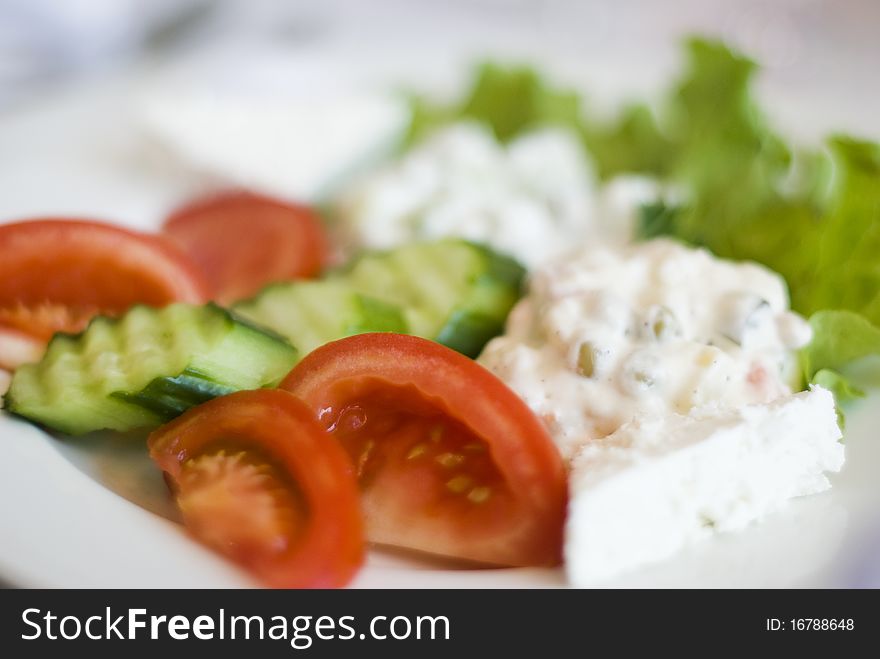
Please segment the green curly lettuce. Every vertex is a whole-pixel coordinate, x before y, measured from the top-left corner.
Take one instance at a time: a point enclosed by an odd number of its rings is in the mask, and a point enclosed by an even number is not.
[[[654,113],[646,103],[626,105],[618,116],[604,122],[596,120],[582,122],[580,131],[585,147],[594,160],[597,173],[601,179],[607,179],[622,173],[639,172],[662,178],[670,174],[674,161],[675,147],[670,138],[661,131]]]
[[[834,392],[838,405],[864,395],[861,385],[874,386],[880,385],[880,329],[856,312],[824,310],[816,313],[809,319],[813,332],[813,340],[801,353],[801,362],[806,380],[826,387]]]
[[[527,66],[504,66],[490,61],[479,66],[470,90],[461,101],[447,105],[435,104],[418,95],[411,96],[410,102],[412,117],[404,145],[410,147],[438,128],[456,121],[469,120],[482,123],[490,129],[499,141],[506,142],[528,130],[547,125],[560,125],[579,132],[581,125],[581,98],[574,90],[555,87],[548,82],[534,69]]]

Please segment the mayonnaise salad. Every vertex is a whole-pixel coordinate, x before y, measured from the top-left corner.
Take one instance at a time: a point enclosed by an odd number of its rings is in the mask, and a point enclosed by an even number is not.
[[[810,341],[810,325],[790,311],[785,284],[779,276],[756,264],[722,261],[703,249],[691,249],[671,241],[660,239],[624,247],[590,244],[533,273],[528,295],[515,307],[508,320],[506,334],[491,341],[479,360],[522,396],[547,425],[563,454],[570,458],[585,441],[606,436],[637,415],[685,414],[697,407],[712,405],[727,408],[768,401],[790,393],[798,378],[793,351]]]
[[[388,248],[415,240],[454,236],[485,243],[518,259],[529,268],[545,263],[600,232],[613,233],[618,240],[629,239],[639,203],[657,199],[658,186],[648,178],[626,176],[600,187],[582,146],[571,132],[560,128],[544,128],[521,135],[506,145],[498,142],[488,129],[476,123],[460,122],[439,131],[402,157],[354,184],[342,194],[335,207],[343,240],[353,247]]]

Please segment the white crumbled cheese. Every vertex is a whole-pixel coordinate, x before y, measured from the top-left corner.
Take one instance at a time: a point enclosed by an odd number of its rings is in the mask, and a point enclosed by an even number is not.
[[[570,498],[565,537],[565,564],[570,582],[577,587],[598,584],[631,569],[667,558],[683,547],[717,532],[736,531],[780,508],[793,497],[817,493],[831,487],[825,473],[839,471],[845,459],[832,393],[817,386],[810,391],[783,397],[766,404],[721,411],[716,408],[696,410],[689,416],[671,414],[659,417],[637,417],[606,438],[587,443],[574,460],[570,481]]]
[[[702,249],[692,249],[663,238],[638,245],[615,247],[592,242],[572,254],[532,273],[528,295],[516,305],[507,322],[506,334],[491,341],[478,360],[518,393],[546,424],[564,456],[569,459],[583,442],[610,434],[637,415],[655,417],[673,413],[686,414],[692,409],[709,404],[730,408],[769,401],[791,393],[791,385],[800,380],[794,351],[810,340],[810,329],[805,320],[790,311],[786,287],[781,277],[760,265],[721,260]]]
[[[459,123],[443,129],[398,161],[360,181],[340,197],[336,210],[341,220],[342,239],[356,247],[387,248],[413,240],[457,236],[487,244],[531,266],[541,263],[578,243],[591,231],[594,206],[594,177],[576,136],[560,128],[549,128],[522,135],[506,145],[500,144],[485,127],[472,123]]]

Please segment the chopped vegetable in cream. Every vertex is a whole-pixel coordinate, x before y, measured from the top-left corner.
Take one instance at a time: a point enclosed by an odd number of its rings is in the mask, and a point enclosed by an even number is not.
[[[794,351],[810,342],[810,326],[790,309],[783,279],[760,265],[719,260],[705,250],[688,248],[670,240],[659,240],[623,247],[592,244],[533,273],[528,294],[512,311],[505,335],[491,341],[479,360],[522,396],[547,425],[563,454],[569,458],[587,440],[607,436],[636,415],[659,416],[670,413],[687,414],[691,409],[709,404],[727,408],[771,401],[801,387]]]

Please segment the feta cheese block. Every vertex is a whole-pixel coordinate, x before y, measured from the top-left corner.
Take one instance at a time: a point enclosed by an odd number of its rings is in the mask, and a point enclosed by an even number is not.
[[[790,498],[824,491],[831,486],[824,472],[839,472],[845,457],[832,393],[820,387],[769,402],[728,410],[706,407],[686,416],[677,414],[636,418],[606,438],[586,443],[574,460],[570,481],[570,500],[565,535],[565,567],[571,584],[581,587],[599,584],[631,569],[667,558],[684,547],[718,532],[736,531],[784,506]]]
[[[175,158],[195,172],[208,175],[217,182],[253,188],[284,197],[313,201],[322,199],[353,172],[383,159],[394,149],[405,128],[408,115],[404,102],[392,95],[367,93],[354,90],[294,97],[249,95],[196,88],[159,90],[146,94],[142,100],[139,115],[145,130]]]
[[[664,416],[670,413],[688,414],[690,410],[710,404],[726,408],[767,402],[801,388],[796,351],[811,340],[810,325],[790,309],[786,284],[780,276],[759,264],[718,259],[706,250],[687,247],[665,238],[633,245],[616,246],[592,241],[531,273],[528,293],[509,315],[504,335],[491,340],[478,360],[515,391],[543,419],[564,456],[570,459],[584,442],[606,436],[637,415]]]

